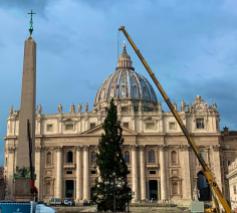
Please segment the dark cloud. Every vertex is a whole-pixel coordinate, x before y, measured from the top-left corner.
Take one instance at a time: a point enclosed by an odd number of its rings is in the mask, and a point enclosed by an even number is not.
[[[235,81],[237,77],[236,69],[237,47],[237,4],[235,0],[224,1],[220,0],[201,1],[173,0],[123,0],[119,1],[103,0],[26,0],[1,0],[0,5],[0,27],[1,31],[0,38],[0,56],[1,60],[0,67],[1,74],[0,83],[0,98],[2,102],[1,108],[0,133],[2,139],[6,133],[6,122],[9,106],[14,105],[15,109],[19,109],[23,51],[23,43],[28,35],[27,29],[29,20],[26,13],[32,9],[37,13],[34,22],[34,38],[37,43],[37,103],[41,103],[45,113],[55,113],[58,103],[65,105],[65,110],[69,109],[70,104],[85,103],[89,102],[91,107],[97,90],[110,73],[114,71],[116,64],[118,48],[117,43],[121,44],[125,38],[116,32],[119,25],[125,25],[134,40],[152,68],[172,100],[179,102],[183,99],[191,104],[198,93],[209,103],[216,102],[220,110],[222,127],[226,125],[232,129],[237,128],[236,119],[237,98],[234,92],[237,88]],[[150,79],[134,52],[128,45],[128,51],[133,60],[136,71]]]
[[[49,2],[53,0],[1,0],[0,3],[0,7],[5,8],[16,8],[25,10],[26,9],[31,10],[31,9],[38,12],[41,11],[43,11]]]

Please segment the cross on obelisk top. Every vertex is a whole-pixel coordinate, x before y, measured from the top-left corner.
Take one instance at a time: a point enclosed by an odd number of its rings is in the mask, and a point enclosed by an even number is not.
[[[31,9],[31,12],[27,13],[31,16],[30,19],[30,25],[29,29],[30,35],[31,36],[33,32],[33,15],[37,13],[34,13]]]

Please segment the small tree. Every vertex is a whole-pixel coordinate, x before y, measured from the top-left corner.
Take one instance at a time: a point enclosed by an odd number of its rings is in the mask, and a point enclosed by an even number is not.
[[[97,205],[98,211],[105,211],[109,210],[114,211],[125,211],[126,205],[130,202],[131,198],[131,190],[128,186],[127,181],[128,169],[122,154],[122,149],[121,149],[123,142],[122,133],[122,129],[118,120],[117,119],[117,109],[112,99],[110,103],[110,108],[108,109],[108,113],[103,125],[104,133],[103,133],[99,142],[97,157],[97,165],[99,169],[99,176],[96,181],[96,184],[93,190],[93,194],[92,199]]]

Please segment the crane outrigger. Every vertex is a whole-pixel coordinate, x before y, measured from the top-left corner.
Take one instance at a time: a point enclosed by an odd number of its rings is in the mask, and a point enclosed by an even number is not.
[[[179,125],[181,129],[189,144],[203,169],[203,172],[214,195],[214,200],[217,208],[218,210],[218,204],[216,198],[218,199],[226,213],[231,213],[231,209],[227,201],[223,195],[210,169],[207,164],[204,160],[197,146],[194,141],[190,136],[190,134],[188,130],[184,124],[180,116],[175,108],[171,102],[168,96],[162,86],[158,80],[147,62],[135,44],[126,30],[124,26],[119,27],[119,31],[123,32],[123,33],[130,44],[146,70],[149,74],[153,81],[169,108]]]

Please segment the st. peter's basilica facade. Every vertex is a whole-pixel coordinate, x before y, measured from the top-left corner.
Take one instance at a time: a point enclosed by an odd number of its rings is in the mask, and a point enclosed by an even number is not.
[[[150,200],[180,202],[185,203],[197,197],[197,173],[202,169],[188,144],[171,112],[165,112],[157,99],[155,91],[147,79],[135,71],[125,46],[117,64],[116,70],[107,78],[99,89],[95,98],[93,108],[90,112],[88,105],[82,106],[71,105],[69,113],[64,111],[62,105],[58,105],[58,111],[54,114],[44,114],[40,105],[36,111],[35,153],[36,185],[39,190],[39,199],[47,200],[51,197],[63,198],[72,197],[78,202],[89,201],[93,185],[98,174],[96,166],[96,154],[98,142],[102,133],[102,125],[109,102],[113,98],[117,106],[119,119],[123,128],[123,134],[124,140],[123,151],[129,170],[128,181],[133,193],[133,202],[138,202]],[[179,107],[175,106],[184,122],[201,151],[201,153],[212,170],[220,187],[222,187],[223,178],[221,173],[219,115],[215,104],[209,105],[202,100],[201,96],[196,96],[194,102],[188,106],[183,100]],[[5,174],[7,178],[7,187],[6,191],[8,198],[12,197],[16,157],[19,126],[19,111],[11,109],[7,124],[7,134],[5,140]]]

